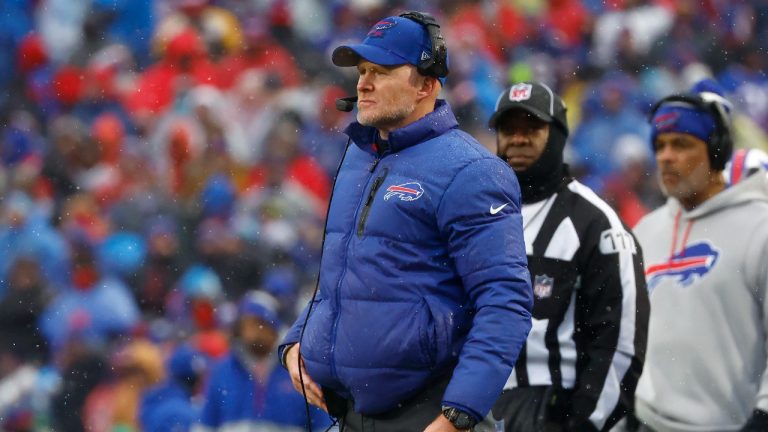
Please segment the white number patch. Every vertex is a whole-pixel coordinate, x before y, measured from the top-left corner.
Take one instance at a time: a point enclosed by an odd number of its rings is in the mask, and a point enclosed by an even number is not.
[[[622,252],[630,252],[635,255],[637,250],[633,236],[625,230],[621,229],[610,229],[602,232],[600,238],[600,243],[599,248],[601,253],[605,255]]]

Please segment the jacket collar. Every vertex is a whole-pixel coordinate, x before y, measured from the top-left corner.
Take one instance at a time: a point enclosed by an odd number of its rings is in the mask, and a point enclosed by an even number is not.
[[[420,119],[404,127],[390,132],[388,141],[390,152],[397,152],[409,147],[441,135],[450,130],[458,127],[458,123],[447,102],[443,100],[436,100],[435,109]],[[364,126],[355,120],[344,131],[356,145],[365,151],[373,154],[377,153],[373,146],[377,136],[377,131],[374,127]]]

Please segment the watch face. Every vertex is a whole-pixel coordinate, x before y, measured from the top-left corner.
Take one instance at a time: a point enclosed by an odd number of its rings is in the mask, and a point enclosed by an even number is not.
[[[454,426],[458,429],[468,429],[472,427],[474,422],[468,414],[464,413],[460,413],[457,419],[453,422]]]
[[[469,429],[474,426],[474,419],[469,415],[455,408],[448,408],[443,411],[443,415],[458,429],[462,430]]]

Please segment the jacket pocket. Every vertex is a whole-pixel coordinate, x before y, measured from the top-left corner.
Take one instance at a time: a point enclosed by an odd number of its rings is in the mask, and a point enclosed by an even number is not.
[[[444,299],[432,296],[427,296],[423,298],[426,327],[423,333],[424,345],[431,365],[441,366],[453,361],[458,357],[461,346],[469,329],[470,314],[466,310],[448,303]]]
[[[434,319],[432,312],[426,299],[422,298],[420,304],[420,311],[421,317],[420,321],[419,338],[422,357],[426,364],[430,365],[434,365],[438,357],[437,353],[438,345],[437,341],[438,337]]]
[[[428,322],[427,309],[419,298],[408,301],[388,301],[352,299],[345,299],[341,304],[340,318],[335,343],[335,358],[337,365],[359,369],[391,368],[398,369],[422,369],[431,365],[427,341],[429,337],[426,333],[431,326]]]

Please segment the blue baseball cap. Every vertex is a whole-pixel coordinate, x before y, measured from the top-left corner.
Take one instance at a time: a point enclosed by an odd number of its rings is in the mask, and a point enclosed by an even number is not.
[[[394,66],[406,64],[418,66],[420,62],[432,56],[432,43],[427,29],[421,24],[408,18],[397,16],[390,16],[375,23],[361,44],[339,46],[332,52],[332,61],[336,66],[345,67],[355,66],[363,59],[382,66]],[[442,84],[445,78],[440,78]]]
[[[272,327],[275,331],[279,331],[282,323],[278,315],[278,301],[272,296],[266,292],[253,290],[246,293],[241,300],[238,307],[238,317],[252,316],[260,319]]]

